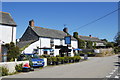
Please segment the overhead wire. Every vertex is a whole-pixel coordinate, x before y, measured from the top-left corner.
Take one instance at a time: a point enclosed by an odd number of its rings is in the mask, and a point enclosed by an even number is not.
[[[81,29],[82,28],[94,23],[110,15],[119,10],[120,10],[120,8],[119,8],[115,10],[99,18],[90,22],[79,27],[70,31],[70,32]]]

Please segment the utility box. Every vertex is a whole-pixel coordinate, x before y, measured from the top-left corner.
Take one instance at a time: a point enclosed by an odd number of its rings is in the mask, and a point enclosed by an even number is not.
[[[87,60],[88,59],[88,55],[86,54],[84,54],[84,60]]]

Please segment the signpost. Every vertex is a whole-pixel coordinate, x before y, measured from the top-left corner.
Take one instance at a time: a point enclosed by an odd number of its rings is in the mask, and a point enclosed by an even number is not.
[[[71,36],[65,36],[64,40],[65,38],[65,44],[68,44],[66,45],[71,44]]]
[[[71,36],[65,36],[64,40],[65,38],[65,44],[67,44],[67,48],[68,50],[68,45],[72,44],[71,43]],[[67,55],[68,57],[68,52],[69,52],[67,49]]]

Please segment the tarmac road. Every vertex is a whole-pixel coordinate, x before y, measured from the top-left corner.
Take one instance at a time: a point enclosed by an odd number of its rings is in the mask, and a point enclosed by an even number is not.
[[[118,61],[118,57],[117,56],[119,55],[112,55],[114,56],[102,57],[95,57],[89,58],[89,60],[77,63],[63,65],[51,67],[47,67],[40,70],[34,71],[35,72],[22,73],[14,75],[4,77],[7,78],[105,78],[113,69],[117,67],[118,66],[113,66],[116,64],[114,63]]]

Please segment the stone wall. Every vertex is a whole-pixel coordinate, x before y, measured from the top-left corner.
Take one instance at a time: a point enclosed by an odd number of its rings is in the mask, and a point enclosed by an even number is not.
[[[105,49],[97,49],[93,50],[97,52],[95,53],[99,53],[95,56],[100,56],[98,55],[103,56],[109,56],[113,54],[114,54],[113,49],[114,48],[107,48]]]
[[[108,48],[104,49],[94,49],[100,52],[98,53],[107,53],[105,52],[111,53],[113,50],[113,48]]]

